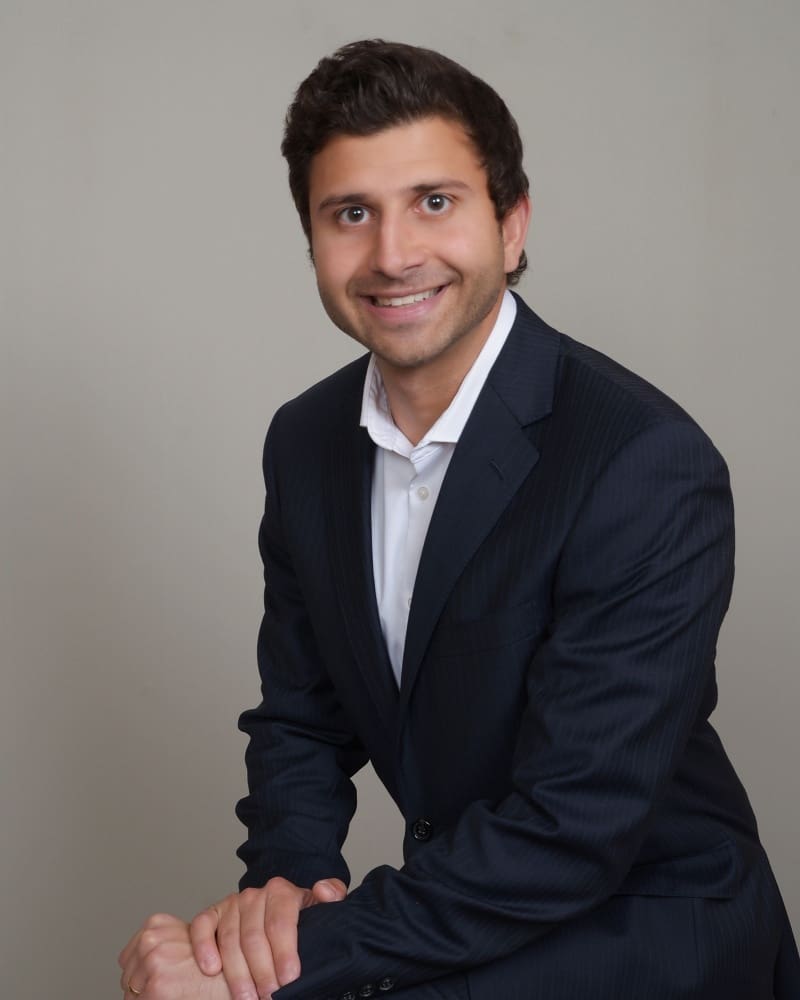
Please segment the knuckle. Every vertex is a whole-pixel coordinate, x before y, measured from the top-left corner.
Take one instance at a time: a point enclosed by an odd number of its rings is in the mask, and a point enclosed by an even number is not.
[[[290,944],[292,936],[295,932],[296,924],[290,920],[274,919],[268,921],[264,926],[271,946],[273,951],[278,950],[285,950]]]
[[[227,912],[222,915],[216,926],[216,930],[217,936],[234,931],[238,931],[240,924],[239,914],[236,912]]]
[[[240,938],[242,946],[245,951],[257,949],[265,943],[266,936],[263,930],[254,928],[241,931]]]
[[[145,969],[148,973],[148,981],[152,974],[165,966],[167,962],[165,943],[162,942],[153,947],[143,959],[142,963]]]
[[[140,953],[146,954],[152,951],[158,944],[160,940],[160,936],[156,930],[152,929],[149,929],[142,932],[140,939],[140,944],[139,949]]]
[[[230,895],[218,902],[210,904],[199,913],[195,919],[202,919],[208,922],[215,924],[229,913],[232,907],[236,905],[237,899],[236,895]]]
[[[233,1000],[259,1000],[255,987],[252,983],[238,982],[230,986],[230,990]]]
[[[149,1000],[166,1000],[169,988],[169,982],[166,976],[158,972],[147,978],[146,989],[146,995]]]
[[[279,965],[277,972],[279,981],[282,986],[288,985],[296,980],[300,977],[301,968],[298,961],[286,960]]]
[[[292,884],[286,879],[280,876],[275,876],[266,883],[265,888],[271,893],[285,891],[290,888],[293,888]]]
[[[258,996],[256,989],[251,980],[238,977],[232,980],[227,985],[233,1000],[258,1000]]]
[[[218,905],[213,905],[198,913],[193,919],[192,924],[209,931],[213,931],[224,915],[224,911],[220,909]]]
[[[292,929],[296,926],[296,915],[287,912],[279,909],[269,912],[265,917],[264,925],[268,932],[275,931],[280,932]]]
[[[275,972],[273,970],[267,973],[264,973],[256,977],[256,986],[260,997],[269,997],[270,994],[278,990],[279,986]]]
[[[148,929],[154,929],[160,927],[168,919],[166,915],[161,913],[156,913],[149,916],[144,925]]]
[[[220,929],[218,933],[218,940],[221,946],[227,949],[231,949],[238,946],[240,939],[239,929],[235,926],[228,926]]]
[[[244,904],[248,905],[259,900],[263,895],[264,891],[265,890],[253,887],[246,887],[239,895],[239,900]]]
[[[272,941],[272,940],[276,934],[280,934],[284,926],[283,921],[275,917],[270,917],[265,920],[265,930],[268,938]]]

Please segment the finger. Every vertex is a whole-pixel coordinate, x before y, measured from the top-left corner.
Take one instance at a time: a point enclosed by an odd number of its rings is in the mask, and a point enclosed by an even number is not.
[[[216,935],[220,918],[220,911],[216,906],[212,906],[198,914],[190,923],[190,938],[195,959],[200,968],[206,975],[211,976],[218,974],[222,969],[222,961],[217,944]]]
[[[241,948],[240,931],[240,917],[238,905],[231,905],[221,911],[221,917],[217,931],[217,939],[222,965],[222,971],[233,1000],[254,1000],[259,995]]]
[[[123,970],[129,961],[137,945],[141,930],[135,933],[130,940],[118,955],[117,962]]]
[[[146,979],[142,965],[143,956],[152,948],[152,942],[146,939],[143,947],[142,939],[147,932],[143,927],[135,936],[120,956],[120,962],[122,969],[120,980],[120,985],[123,991],[127,993],[131,984],[139,990],[143,990]]]
[[[146,966],[147,959],[158,946],[163,946],[164,943],[185,940],[187,936],[187,926],[184,921],[166,914],[157,914],[150,917],[129,943],[120,955],[119,959],[122,970],[120,985],[123,990],[127,991],[132,983],[138,990],[143,990],[148,977]]]
[[[143,925],[132,937],[120,953],[117,960],[120,966],[124,966],[138,945],[141,934],[146,929],[152,929],[163,928],[175,924],[184,924],[179,919],[168,914],[158,913],[150,916]]]
[[[311,903],[312,897],[310,891],[301,889],[285,881],[277,885],[268,892],[265,916],[265,927],[271,950],[278,983],[282,986],[294,981],[299,977],[301,969],[297,946],[297,929],[300,910]]]
[[[345,898],[347,894],[347,889],[344,883],[340,880],[336,878],[331,878],[316,882],[312,888],[313,902],[328,902],[339,901]]]
[[[179,995],[172,988],[165,992],[164,987],[167,983],[179,984],[182,979],[186,986],[187,974],[194,970],[195,978],[200,980],[201,988],[206,979],[197,967],[192,954],[187,931],[181,941],[166,936],[152,949],[144,959],[138,961],[129,973],[126,984],[127,991],[125,1000],[133,1000],[137,996],[142,996],[144,1000],[168,997],[173,1000],[177,995],[197,997],[201,994],[194,988],[190,995],[182,988]]]
[[[146,976],[139,959],[137,955],[133,954],[122,970],[122,974],[120,978],[120,987],[125,993],[128,1000],[130,1000],[131,994],[129,991],[131,986],[136,990],[144,992],[146,984]]]
[[[263,890],[245,890],[240,897],[240,941],[243,954],[260,997],[269,997],[279,986],[275,971],[272,952],[265,929],[265,918],[267,895]]]

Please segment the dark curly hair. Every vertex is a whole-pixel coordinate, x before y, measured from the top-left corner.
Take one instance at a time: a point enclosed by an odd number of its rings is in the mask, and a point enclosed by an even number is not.
[[[375,39],[352,42],[322,60],[301,84],[287,113],[281,150],[288,163],[290,190],[310,245],[309,176],[312,158],[336,135],[367,136],[390,127],[437,115],[461,124],[474,145],[487,175],[488,189],[499,221],[528,193],[529,182],[522,166],[522,145],[517,124],[500,96],[487,84],[459,64],[433,50]],[[509,286],[517,283],[528,263],[523,250],[517,268],[506,276]]]

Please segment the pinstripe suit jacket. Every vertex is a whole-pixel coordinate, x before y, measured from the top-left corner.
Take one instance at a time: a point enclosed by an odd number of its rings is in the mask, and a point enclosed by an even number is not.
[[[249,833],[239,853],[247,866],[242,888],[279,874],[305,886],[322,877],[349,878],[340,850],[356,802],[350,776],[369,759],[407,821],[404,868],[379,867],[344,901],[303,912],[298,936],[304,974],[278,994],[286,1000],[350,996],[577,998],[771,997],[782,933],[781,976],[800,990],[788,922],[758,839],[751,807],[708,719],[716,701],[714,662],[717,634],[729,601],[733,572],[733,513],[726,466],[708,438],[673,401],[607,358],[549,328],[518,299],[518,318],[464,429],[442,487],[422,554],[411,606],[400,691],[396,687],[380,631],[371,571],[370,490],[373,447],[358,418],[367,358],[351,364],[278,410],[265,446],[266,507],[260,535],[266,578],[265,616],[258,643],[264,702],[243,716],[250,793],[236,808]]]

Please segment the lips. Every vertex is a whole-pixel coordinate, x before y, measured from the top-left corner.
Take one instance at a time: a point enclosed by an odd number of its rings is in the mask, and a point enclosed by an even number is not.
[[[441,291],[444,285],[416,293],[409,293],[405,295],[392,297],[378,296],[369,296],[374,305],[381,307],[387,307],[394,308],[412,305],[428,300]]]

